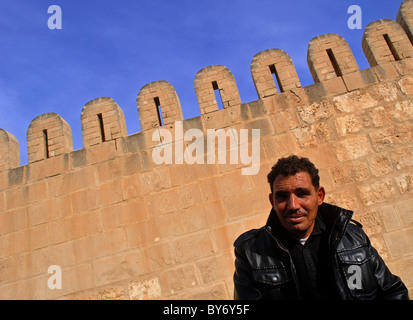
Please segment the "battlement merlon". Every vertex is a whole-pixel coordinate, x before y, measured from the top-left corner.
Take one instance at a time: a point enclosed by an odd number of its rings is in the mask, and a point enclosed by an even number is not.
[[[155,81],[144,86],[140,91],[137,97],[137,105],[140,123],[142,131],[174,123],[176,121],[183,120],[182,110],[178,96],[173,86],[168,81]]]
[[[69,124],[56,113],[46,113],[35,118],[31,123],[27,131],[27,144],[28,160],[29,164],[33,162],[40,161],[51,157],[55,157],[60,155],[69,153],[73,151],[73,147],[72,132]]]
[[[118,106],[114,100],[108,97],[101,97],[88,102],[84,107],[81,114],[81,120],[83,139],[83,144],[85,148],[122,137],[127,136],[127,131],[125,119],[122,109]]]
[[[280,49],[269,49],[255,55],[251,64],[251,74],[259,99],[266,99],[277,96],[288,96],[293,91],[304,91],[309,102],[318,99],[351,91],[377,83],[394,79],[413,73],[413,0],[404,0],[397,15],[396,21],[385,19],[374,21],[365,28],[362,44],[363,50],[372,68],[360,70],[345,39],[336,34],[327,34],[316,37],[311,40],[308,47],[308,64],[315,84],[302,88],[294,66],[289,55]],[[213,65],[200,70],[195,77],[194,84],[202,118],[215,112],[224,113],[230,110],[239,110],[243,107],[233,73],[226,67],[221,65]],[[104,97],[92,100],[83,107],[81,118],[84,150],[103,143],[115,142],[128,137],[123,111],[111,98]],[[47,113],[34,119],[30,125],[27,134],[28,164],[74,152],[71,129],[65,120],[55,113]],[[156,81],[145,86],[141,89],[137,98],[137,105],[142,131],[156,130],[160,125],[172,125],[174,121],[183,120],[179,99],[173,86],[166,81]],[[16,138],[2,128],[0,132],[0,173],[20,166],[20,152]],[[146,148],[151,142],[139,135],[136,146]],[[218,89],[225,109],[219,111],[215,93]],[[251,112],[255,112],[251,108],[262,105],[252,102],[247,104]],[[194,123],[200,121],[188,119],[183,121]],[[245,117],[241,111],[234,113]],[[80,154],[86,151],[74,151]],[[274,81],[278,82],[279,91]]]
[[[0,129],[0,172],[8,170],[8,169],[20,166],[20,153],[19,144],[16,138],[11,134],[3,129]]]

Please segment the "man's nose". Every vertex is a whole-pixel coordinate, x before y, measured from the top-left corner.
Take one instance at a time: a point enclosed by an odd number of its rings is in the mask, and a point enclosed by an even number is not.
[[[291,194],[287,201],[287,206],[288,210],[293,211],[298,210],[299,208],[299,202],[297,196],[293,194]]]

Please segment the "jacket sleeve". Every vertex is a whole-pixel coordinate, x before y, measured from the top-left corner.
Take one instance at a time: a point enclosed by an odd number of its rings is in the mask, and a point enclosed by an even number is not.
[[[234,300],[259,300],[262,296],[258,288],[254,287],[251,270],[246,257],[245,252],[242,246],[237,246],[234,251],[235,255],[235,271],[233,281],[234,279]]]
[[[409,300],[408,291],[406,287],[402,281],[399,277],[392,274],[378,253],[377,250],[371,247],[375,260],[374,268],[375,268],[374,272],[380,291],[378,294],[378,298],[384,300]]]
[[[357,234],[360,238],[360,242],[365,243],[372,255],[369,273],[371,274],[366,276],[374,277],[374,281],[376,284],[377,291],[376,295],[376,299],[381,300],[409,300],[408,291],[406,287],[402,281],[398,276],[392,274],[381,257],[376,249],[372,246],[369,238],[362,228],[361,226],[349,226],[349,228],[353,228],[357,230]]]

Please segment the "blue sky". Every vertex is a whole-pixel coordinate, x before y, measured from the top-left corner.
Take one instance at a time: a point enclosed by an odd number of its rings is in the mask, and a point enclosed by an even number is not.
[[[361,70],[369,67],[360,45],[366,24],[379,19],[394,19],[403,0],[293,0],[123,0],[0,0],[0,38],[0,128],[7,130],[17,138],[20,145],[21,165],[27,164],[26,133],[31,121],[39,115],[50,112],[56,112],[71,125],[75,150],[83,148],[80,117],[84,104],[96,98],[106,96],[113,98],[124,112],[129,135],[140,131],[139,118],[136,105],[136,97],[142,87],[151,81],[166,80],[174,86],[179,97],[185,120],[200,115],[193,84],[196,73],[204,67],[217,64],[225,65],[234,74],[243,104],[258,99],[250,72],[250,64],[254,55],[266,49],[277,48],[284,50],[291,56],[302,85],[306,86],[314,83],[307,65],[307,49],[309,41],[316,36],[327,33],[337,33],[348,41]],[[50,30],[46,24],[50,16],[47,12],[50,5],[59,5],[62,10],[62,30]],[[350,30],[346,24],[351,15],[347,11],[350,5],[359,5],[362,10],[362,30]]]

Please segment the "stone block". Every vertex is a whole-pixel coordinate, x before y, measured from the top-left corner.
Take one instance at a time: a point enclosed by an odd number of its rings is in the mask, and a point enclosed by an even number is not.
[[[97,261],[92,264],[94,276],[94,282],[96,286],[100,286],[105,285],[112,283],[135,277],[143,273],[143,263],[141,254],[139,250],[136,250],[128,252],[119,254],[106,258]]]
[[[5,177],[5,182],[8,182],[8,186],[11,187],[22,184],[26,182],[26,168],[28,168],[28,166],[21,166],[23,167],[18,167],[13,169],[9,169],[7,172],[7,180]]]
[[[406,255],[411,254],[413,247],[413,228],[404,228],[406,229],[399,230],[384,234],[385,243],[389,250],[390,254],[392,258],[397,258]]]
[[[1,193],[0,196],[0,213],[4,211],[6,206],[4,193]]]
[[[244,226],[242,220],[237,222],[231,223],[216,227],[213,229],[213,233],[218,250],[223,251],[228,250],[232,250],[234,241],[244,232],[247,231]]]
[[[320,144],[331,141],[333,138],[334,133],[328,122],[319,122],[305,127],[297,128],[292,131],[300,148],[311,148],[315,147]]]
[[[331,117],[333,108],[331,104],[327,101],[323,101],[319,102],[315,102],[310,105],[306,105],[298,106],[297,109],[298,114],[302,121],[307,124],[312,124],[318,121],[325,120]]]
[[[396,191],[390,179],[384,179],[382,180],[378,180],[374,182],[366,183],[362,184],[357,187],[359,195],[364,205],[369,206],[375,204],[384,202],[394,200],[396,196]]]
[[[190,232],[204,230],[209,227],[224,223],[226,216],[225,211],[222,200],[217,200],[215,201],[203,202],[198,205],[193,206],[183,210],[182,211],[184,226],[186,232]]]
[[[140,183],[142,194],[146,194],[156,192],[158,192],[162,190],[171,188],[172,185],[171,182],[170,172],[168,167],[161,167],[156,170],[144,172],[142,172],[139,176]]]
[[[0,235],[4,235],[13,232],[26,228],[28,225],[28,207],[23,207],[25,208],[15,209],[10,211],[2,212],[0,215]],[[1,195],[0,198],[1,200]]]
[[[379,96],[387,102],[396,101],[400,96],[400,91],[395,83],[391,82],[387,83],[381,83],[375,86],[374,85],[374,89]]]
[[[53,265],[57,265],[62,268],[71,267],[76,265],[76,259],[74,243],[73,241],[63,243],[42,248],[41,249],[29,252],[27,256],[27,272],[28,276],[34,276],[43,274],[47,273],[49,266]]]
[[[362,181],[367,179],[370,175],[369,168],[365,162],[355,160],[357,161],[348,162],[344,163],[330,169],[330,170],[334,183],[338,185],[344,185]]]
[[[204,257],[212,255],[215,252],[210,232],[201,232],[191,235],[187,235],[173,242],[173,246],[176,258],[178,262],[182,263],[195,260]]]
[[[268,193],[263,193],[259,191],[254,190],[244,193],[239,193],[238,195],[230,197],[224,199],[224,205],[226,209],[229,220],[235,219],[242,218],[258,213],[264,212],[268,213],[270,208],[270,204],[268,200]]]
[[[28,205],[28,186],[24,185],[8,189],[4,191],[5,201],[4,199],[5,203],[4,210],[10,210],[24,206]]]
[[[123,287],[115,286],[116,287],[111,287],[99,290],[93,290],[93,293],[89,295],[85,293],[79,295],[75,295],[74,299],[85,300],[125,300],[125,292]],[[73,298],[68,298],[71,299]]]
[[[356,196],[354,191],[349,189],[339,188],[338,192],[334,190],[330,193],[326,193],[325,202],[342,207],[343,208],[354,211],[355,210],[357,210],[359,206],[357,200]]]
[[[148,246],[142,249],[142,257],[144,269],[146,273],[158,271],[166,268],[171,266],[175,263],[175,259],[171,244],[168,242],[163,242],[165,243],[160,243]]]
[[[47,246],[49,243],[49,230],[48,225],[44,224],[43,225],[35,226],[28,229],[24,229],[8,234],[4,236],[3,247],[5,257],[15,255],[23,253],[32,250],[38,249]]]
[[[218,256],[211,258],[205,259],[201,261],[197,262],[197,267],[199,270],[201,276],[201,280],[204,285],[210,283],[215,282],[229,278],[233,275],[233,258],[231,254],[226,254]]]
[[[276,159],[280,157],[296,153],[300,150],[296,139],[294,136],[299,136],[298,130],[293,133],[289,132],[264,139],[261,142],[267,155],[267,159]]]
[[[378,101],[373,94],[366,90],[356,90],[351,92],[337,96],[332,99],[337,110],[344,113],[348,113],[355,112],[361,109],[361,110],[368,109],[374,107],[378,105]]]
[[[400,170],[407,167],[412,166],[413,166],[413,149],[412,149],[408,147],[398,147],[400,148],[395,148],[390,152],[388,154],[390,159],[393,166],[396,170]]]
[[[233,290],[227,289],[225,282],[222,282],[209,285],[204,285],[200,288],[194,289],[189,292],[177,295],[177,299],[182,300],[228,300],[232,299],[233,295]],[[231,294],[227,293],[231,291]]]
[[[394,206],[392,205],[385,205],[387,206],[382,206],[380,209],[380,215],[384,224],[385,230],[387,231],[391,231],[399,229],[401,226],[400,220]]]
[[[348,160],[353,160],[364,156],[370,153],[370,144],[368,138],[363,133],[358,136],[352,137],[333,143],[336,152],[337,158],[341,163]]]
[[[154,278],[142,281],[131,281],[128,286],[130,300],[149,300],[156,299],[160,298],[162,294],[162,290],[158,276]]]
[[[173,269],[168,269],[161,273],[160,277],[161,281],[161,286],[166,297],[170,296],[174,296],[178,293],[187,290],[198,287],[200,284],[196,274],[195,266],[191,265],[184,265]]]
[[[376,73],[370,68],[353,72],[342,76],[343,80],[348,91],[350,92],[358,89],[367,87],[379,81],[378,80]]]
[[[67,171],[69,171],[71,166],[70,161],[70,154],[63,154],[58,156],[46,159],[42,161],[32,163],[26,166],[26,178],[28,182],[39,180],[43,178],[58,175]]]
[[[396,208],[401,221],[402,225],[406,227],[412,225],[413,221],[413,200],[409,199],[410,200],[401,201],[396,204]]]
[[[110,230],[97,233],[91,235],[87,237],[84,237],[74,241],[77,264],[81,263],[99,258],[116,254],[127,249],[126,242],[126,238],[125,231],[121,228],[116,228]]]
[[[413,192],[413,172],[409,172],[402,174],[395,177],[396,183],[400,192],[403,194],[404,193],[409,193]]]
[[[97,184],[97,178],[95,174],[95,167],[91,166],[89,167],[79,168],[79,169],[63,174],[56,176],[50,177],[46,179],[48,188],[48,193],[49,197],[56,197],[70,194],[81,190],[95,187]]]
[[[226,197],[235,195],[241,192],[246,192],[252,189],[248,176],[244,176],[237,170],[217,176],[213,179],[216,185],[216,189],[218,194],[221,198],[226,198]],[[238,188],[234,188],[235,184]]]
[[[125,230],[127,238],[128,247],[144,246],[158,242],[162,240],[181,235],[185,232],[185,228],[182,214],[178,212],[176,213],[172,213],[159,216],[146,220],[125,226]],[[166,229],[165,226],[169,226]]]
[[[371,236],[369,237],[374,237],[374,235],[377,235],[377,238],[381,238],[381,234],[384,230],[384,224],[386,224],[382,221],[384,220],[383,215],[382,215],[374,210],[375,211],[369,211],[361,213],[357,212],[354,214],[353,218],[360,222],[362,224],[363,228],[367,235]]]
[[[56,221],[51,223],[50,238],[52,243],[59,243],[76,239],[96,233],[103,231],[101,215],[99,211],[93,211],[85,213],[76,215],[63,219],[56,220]]]
[[[371,171],[374,176],[380,176],[388,174],[392,172],[393,168],[390,159],[385,155],[382,154],[378,155],[372,155],[368,157],[368,163]]]
[[[50,206],[50,201],[42,201],[44,202],[37,203],[33,205],[24,208],[27,213],[27,217],[26,217],[28,225],[31,226],[38,225],[50,221],[50,213],[51,215]]]
[[[122,201],[122,192],[120,179],[115,181],[101,185],[92,189],[88,189],[73,193],[72,196],[72,204],[74,214],[85,212],[109,205]]]
[[[367,117],[366,116],[362,116],[358,114],[352,114],[350,115],[346,115],[339,117],[336,118],[335,122],[335,126],[338,134],[342,137],[352,133],[358,133],[362,131],[364,127],[368,127],[369,125],[369,121]]]
[[[101,210],[103,225],[104,229],[110,229],[118,227],[135,223],[139,221],[142,221],[148,217],[148,215],[144,201],[145,200],[138,198],[140,199],[134,199],[102,208]]]
[[[298,151],[297,155],[308,158],[315,164],[318,169],[322,169],[336,165],[338,162],[335,153],[331,147],[329,143],[320,144],[313,148],[309,148]]]
[[[8,188],[8,172],[10,171],[4,171],[0,172],[0,190],[6,190],[4,189]]]
[[[25,255],[18,255],[20,256],[15,256],[0,260],[0,282],[5,283],[15,280],[19,280],[24,279],[28,268]]]
[[[3,300],[23,300],[32,299],[32,298],[29,293],[29,290],[27,281],[22,280],[13,283],[7,284],[4,285],[0,293],[0,298]]]

